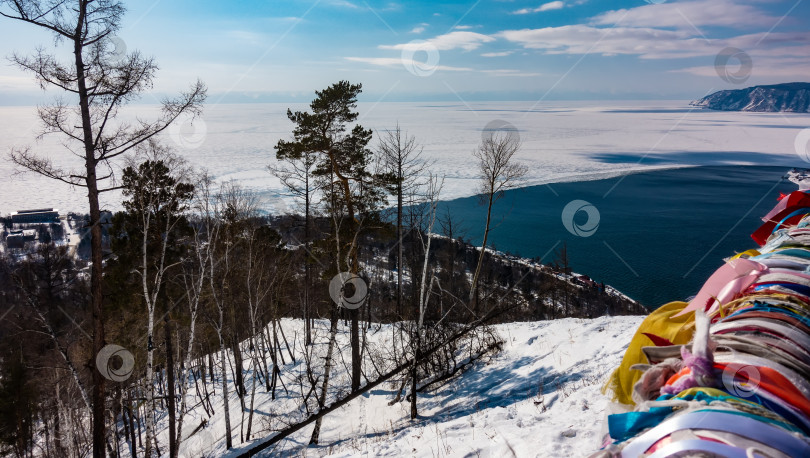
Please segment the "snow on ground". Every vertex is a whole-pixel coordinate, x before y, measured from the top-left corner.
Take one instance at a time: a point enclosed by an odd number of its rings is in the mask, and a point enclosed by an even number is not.
[[[717,112],[688,107],[688,101],[561,101],[536,104],[529,102],[421,103],[358,103],[361,124],[376,131],[374,146],[381,131],[393,128],[398,123],[424,147],[424,157],[436,161],[431,170],[446,176],[442,199],[470,196],[475,192],[476,173],[472,154],[486,125],[493,120],[506,120],[519,130],[523,146],[517,157],[530,167],[526,185],[609,177],[651,168],[732,164],[796,166],[804,163],[796,153],[794,143],[799,132],[810,123],[810,114]],[[260,194],[268,211],[285,211],[292,200],[283,196],[279,182],[265,169],[274,159],[273,147],[279,139],[290,137],[293,125],[286,117],[286,108],[303,109],[303,104],[238,104],[206,106],[203,120],[181,126],[166,135],[165,141],[194,165],[207,168],[218,180],[235,180]],[[0,215],[22,208],[50,207],[83,212],[86,207],[86,192],[32,174],[14,175],[15,167],[4,157],[0,161],[0,182],[5,183],[0,199]],[[40,142],[34,140],[38,130],[35,107],[0,107],[0,148],[3,156],[13,147],[30,146],[53,161],[56,166],[82,166],[61,144],[59,137],[49,136]],[[151,118],[156,107],[136,105],[124,109],[125,116]],[[121,195],[110,193],[102,199],[108,208],[116,209]]]
[[[599,391],[606,377],[618,364],[631,337],[643,317],[632,316],[501,324],[494,327],[504,342],[502,351],[488,360],[480,361],[453,382],[431,393],[419,394],[419,420],[410,421],[407,401],[388,406],[395,393],[394,384],[384,384],[324,418],[319,446],[306,447],[313,427],[309,426],[260,456],[402,456],[425,457],[450,456],[521,457],[584,456],[599,448],[608,401]],[[235,450],[225,453],[221,392],[217,389],[213,404],[217,412],[208,422],[208,426],[187,439],[180,448],[181,457],[234,456],[248,445],[240,443],[240,407],[238,398],[232,394],[229,399]],[[269,425],[279,427],[293,399],[280,390],[275,402],[257,385],[254,432]],[[349,383],[344,363],[349,358],[347,329],[341,327],[336,385],[345,389]],[[367,336],[372,346],[390,343],[392,325],[385,325]],[[198,405],[183,426],[185,438],[206,416]],[[282,369],[286,386],[294,392],[293,375],[302,368],[300,357],[297,364],[287,363]],[[282,320],[288,338],[300,339],[302,321]],[[163,444],[167,435],[165,417],[161,416],[158,430]],[[325,348],[327,322],[319,322],[321,346]],[[188,399],[191,405],[195,404],[192,386]],[[254,439],[273,433],[266,432],[254,435]]]

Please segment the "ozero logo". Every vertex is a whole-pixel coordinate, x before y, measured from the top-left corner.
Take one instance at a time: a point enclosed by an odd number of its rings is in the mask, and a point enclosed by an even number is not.
[[[107,44],[109,48],[107,49],[106,58],[108,64],[113,65],[117,65],[123,63],[127,56],[127,45],[119,36],[107,36]]]
[[[128,379],[132,374],[135,362],[134,357],[128,350],[118,345],[112,344],[108,344],[101,349],[96,357],[96,366],[103,377],[111,381],[118,382],[122,382]],[[115,364],[118,358],[120,358],[120,365]]]
[[[754,366],[742,364],[728,364],[722,373],[722,382],[726,390],[735,397],[746,398],[756,394],[760,383],[760,371]]]
[[[368,294],[368,288],[366,282],[360,277],[349,272],[340,272],[331,279],[329,286],[329,292],[330,296],[337,306],[349,309],[357,309],[361,307],[367,298]]]
[[[600,221],[600,214],[597,208],[589,202],[582,200],[573,200],[566,205],[562,212],[562,222],[565,228],[572,234],[579,237],[588,237],[592,235],[597,231]],[[587,219],[580,224],[575,221],[578,213],[582,212],[586,215]]]
[[[416,76],[424,77],[432,75],[438,67],[440,56],[439,52],[435,45],[429,42],[421,40],[414,40],[405,45],[402,49],[401,57],[401,61],[406,70]]]
[[[207,124],[200,118],[188,113],[185,113],[180,116],[172,123],[168,126],[168,132],[171,139],[180,147],[186,149],[195,149],[201,146],[205,141],[207,134]]]
[[[720,52],[716,57],[715,62],[715,69],[719,77],[725,81],[732,84],[742,84],[750,77],[753,65],[751,57],[741,49],[732,47],[727,47]],[[738,67],[734,71],[732,61],[737,61]]]
[[[489,122],[484,128],[481,134],[482,140],[486,145],[486,142],[497,139],[501,136],[503,140],[510,140],[519,143],[520,141],[520,137],[518,129],[512,124],[507,121],[497,119]]]

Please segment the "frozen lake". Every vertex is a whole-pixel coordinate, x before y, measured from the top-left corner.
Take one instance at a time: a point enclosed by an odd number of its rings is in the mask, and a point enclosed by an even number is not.
[[[490,234],[490,247],[531,258],[541,257],[545,264],[554,262],[554,253],[566,245],[570,264],[574,271],[611,285],[650,308],[695,295],[706,280],[722,263],[724,258],[757,246],[750,236],[762,223],[761,219],[776,203],[781,192],[786,194],[798,189],[795,184],[781,179],[787,170],[783,167],[743,166],[704,166],[700,167],[650,171],[607,179],[536,186],[509,191],[494,207],[493,220],[499,223]],[[466,229],[462,235],[475,243],[481,243],[486,212],[476,198],[462,198],[442,203],[453,217],[455,225]],[[571,232],[563,222],[566,207],[575,200],[587,202],[596,209],[591,222],[586,211],[570,214],[570,221],[581,229]]]
[[[526,185],[605,178],[643,169],[701,165],[756,165],[809,166],[796,152],[794,143],[798,133],[810,124],[810,114],[742,113],[718,112],[690,109],[687,101],[599,102],[562,102],[534,103],[528,102],[442,103],[358,103],[361,124],[376,131],[394,128],[397,123],[424,146],[424,156],[435,161],[434,171],[446,176],[443,199],[464,197],[474,194],[476,178],[472,153],[481,138],[481,130],[492,120],[505,120],[519,129],[523,145],[518,158],[530,166]],[[164,140],[197,167],[205,167],[219,180],[235,180],[260,194],[267,212],[282,212],[288,209],[289,200],[284,197],[278,181],[267,172],[266,166],[274,160],[274,146],[278,139],[290,137],[293,124],[286,119],[286,108],[301,109],[304,105],[276,104],[237,104],[206,107],[202,124],[181,127],[180,133],[193,140],[182,147],[168,134]],[[4,184],[0,193],[0,213],[31,207],[55,207],[61,210],[86,211],[86,196],[81,190],[28,173],[18,175],[6,155],[11,148],[28,146],[50,158],[57,165],[80,166],[83,162],[70,154],[55,136],[35,140],[39,128],[34,107],[0,107],[0,179]],[[155,106],[137,105],[127,108],[126,117],[147,116],[155,112]],[[106,208],[116,210],[121,196],[109,195],[103,200]]]

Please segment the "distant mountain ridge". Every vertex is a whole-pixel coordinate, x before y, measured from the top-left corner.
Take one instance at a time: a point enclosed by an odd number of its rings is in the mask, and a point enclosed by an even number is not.
[[[787,112],[806,113],[810,112],[810,83],[801,82],[754,86],[743,89],[718,91],[699,100],[693,101],[689,105],[715,110],[728,111],[769,112]]]

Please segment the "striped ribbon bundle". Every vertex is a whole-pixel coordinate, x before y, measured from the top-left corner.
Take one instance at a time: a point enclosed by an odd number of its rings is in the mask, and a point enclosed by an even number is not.
[[[805,181],[796,178],[802,172],[792,171],[791,178],[800,184],[800,190],[781,197],[776,207],[763,218],[764,224],[751,235],[761,248],[744,252],[728,259],[707,281],[692,301],[667,303],[644,319],[630,344],[620,367],[615,370],[606,387],[625,411],[608,416],[608,433],[601,449],[591,457],[683,456],[766,457],[810,457],[810,194]]]

